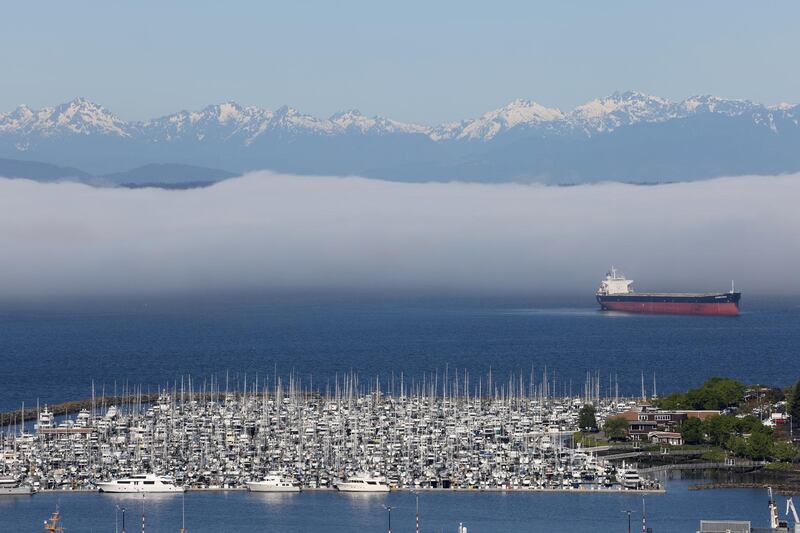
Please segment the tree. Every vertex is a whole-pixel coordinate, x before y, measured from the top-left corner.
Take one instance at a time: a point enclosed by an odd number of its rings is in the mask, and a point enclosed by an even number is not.
[[[721,446],[726,444],[729,440],[730,436],[734,434],[737,427],[738,420],[734,416],[716,415],[703,420],[703,430],[711,444]]]
[[[800,380],[798,380],[791,396],[789,410],[791,428],[792,426],[793,433],[797,433],[800,428]]]
[[[736,420],[736,424],[735,431],[740,434],[763,433],[772,436],[772,429],[764,425],[758,418],[753,415],[749,415]]]
[[[800,449],[795,445],[789,442],[783,441],[774,444],[773,446],[772,455],[776,460],[784,462],[794,462],[800,455]]]
[[[579,410],[579,427],[581,431],[585,431],[596,432],[598,429],[598,425],[596,419],[596,410],[594,406],[590,404],[586,404]]]
[[[628,421],[624,417],[619,416],[613,417],[607,419],[604,426],[604,433],[609,440],[625,440],[629,425]]]
[[[703,425],[700,419],[692,417],[687,419],[681,424],[680,432],[685,444],[701,444],[704,440]]]
[[[749,455],[748,450],[748,443],[742,436],[733,435],[727,440],[726,446],[735,456],[744,457]]]
[[[675,393],[657,401],[656,405],[663,409],[705,409],[718,410],[737,405],[742,399],[746,389],[744,385],[734,380],[728,378],[714,377],[708,380],[698,388],[692,389],[685,393]]]
[[[744,385],[734,380],[728,378],[712,377],[704,383],[700,388],[691,390],[687,393],[688,403],[695,409],[703,409],[720,410],[730,406],[735,406],[741,401],[746,390]]]
[[[766,459],[772,455],[772,439],[770,435],[760,432],[755,432],[749,436],[747,450],[750,458],[756,460]]]

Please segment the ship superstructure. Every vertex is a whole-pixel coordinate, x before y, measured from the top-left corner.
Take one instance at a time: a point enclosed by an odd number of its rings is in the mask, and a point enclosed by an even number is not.
[[[635,292],[632,287],[633,281],[627,278],[612,267],[600,284],[596,292],[596,298],[602,310],[618,311],[636,313],[673,314],[723,315],[734,316],[739,314],[739,303],[742,294],[734,290],[733,283],[730,292],[714,293],[643,293]]]

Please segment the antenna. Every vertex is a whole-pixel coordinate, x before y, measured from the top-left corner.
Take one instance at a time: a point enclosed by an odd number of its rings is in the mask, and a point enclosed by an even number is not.
[[[182,492],[182,526],[180,532],[180,533],[184,533],[186,532],[185,527],[185,492],[186,491]]]

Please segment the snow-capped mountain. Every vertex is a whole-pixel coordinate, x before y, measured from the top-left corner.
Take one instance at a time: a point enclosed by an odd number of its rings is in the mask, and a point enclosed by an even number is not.
[[[170,142],[186,139],[194,139],[198,141],[219,140],[238,142],[245,146],[250,145],[260,137],[271,134],[288,135],[337,135],[351,133],[370,135],[380,135],[392,133],[426,133],[427,129],[421,126],[406,124],[381,117],[366,117],[355,109],[335,114],[326,120],[302,113],[293,107],[284,106],[274,111],[253,107],[243,107],[233,102],[227,102],[223,104],[209,106],[200,111],[184,111],[149,121],[133,125],[143,139],[153,142],[165,141]]]
[[[564,114],[558,109],[545,107],[533,101],[518,99],[501,108],[488,112],[476,119],[444,124],[431,129],[427,134],[434,140],[445,140],[460,139],[488,141],[503,132],[516,128],[528,128],[543,124],[555,124],[564,119]]]
[[[77,98],[69,102],[53,107],[47,107],[36,111],[23,104],[9,114],[0,115],[0,133],[9,134],[36,135],[44,137],[63,134],[91,135],[96,134],[129,137],[131,125],[121,120],[101,106],[82,98]]]
[[[289,172],[329,174],[359,174],[390,179],[416,180],[431,179],[589,181],[600,179],[671,180],[734,173],[800,170],[800,106],[783,103],[773,106],[706,95],[675,101],[630,90],[599,98],[565,111],[520,98],[476,118],[437,125],[411,124],[349,110],[322,119],[287,106],[272,110],[228,102],[139,122],[125,122],[101,106],[81,97],[57,106],[35,110],[23,105],[0,116],[0,157],[28,159],[81,168],[96,173],[114,172],[150,163],[183,163],[238,171],[256,168],[269,168]]]
[[[337,131],[344,133],[374,134],[379,135],[402,133],[411,134],[429,134],[430,128],[420,125],[400,122],[378,116],[374,117],[367,117],[363,115],[357,110],[349,110],[332,115],[329,119],[338,129]]]
[[[488,112],[477,118],[431,126],[399,122],[379,116],[368,117],[355,110],[342,111],[326,119],[305,114],[292,107],[285,106],[273,111],[252,106],[244,107],[232,101],[210,106],[198,111],[184,111],[142,122],[125,122],[98,104],[79,98],[57,106],[34,110],[24,105],[9,113],[0,115],[0,135],[17,135],[25,137],[47,137],[60,134],[103,135],[134,138],[150,142],[170,142],[184,139],[233,141],[248,145],[260,136],[270,133],[328,135],[356,134],[367,135],[402,134],[422,134],[434,141],[453,140],[489,141],[506,132],[538,127],[553,134],[582,131],[589,135],[606,132],[638,123],[662,122],[703,113],[737,116],[768,112],[797,115],[797,106],[783,103],[770,108],[744,100],[730,100],[708,95],[691,97],[676,103],[660,97],[629,91],[590,101],[566,113],[556,108],[549,108],[531,100],[517,99],[505,106]]]
[[[631,91],[623,93],[615,93],[607,97],[593,100],[577,107],[569,114],[568,121],[575,127],[581,129],[588,134],[600,133],[641,122],[661,122],[675,118],[679,115],[675,104],[664,98]]]

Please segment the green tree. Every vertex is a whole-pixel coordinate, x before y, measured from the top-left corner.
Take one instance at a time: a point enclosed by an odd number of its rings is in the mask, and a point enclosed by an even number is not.
[[[655,400],[655,405],[660,408],[666,410],[689,409],[694,408],[689,403],[686,393],[674,393],[662,398]]]
[[[680,432],[684,442],[687,444],[701,444],[704,440],[703,425],[701,420],[695,417],[684,420],[680,427]]]
[[[800,450],[795,444],[785,441],[774,443],[772,453],[774,458],[779,461],[786,462],[793,462],[800,457]]]
[[[709,409],[718,410],[737,405],[741,401],[746,390],[744,385],[734,380],[728,378],[714,377],[706,381],[700,388],[691,390],[687,394],[688,400],[694,409]]]
[[[797,433],[800,428],[800,380],[798,380],[791,395],[789,408],[790,422],[793,432]]]
[[[748,449],[748,442],[742,437],[737,435],[733,435],[726,441],[726,448],[730,450],[733,454],[740,457],[744,457],[749,456]]]
[[[760,460],[768,458],[772,455],[772,439],[770,435],[760,432],[755,432],[749,437],[748,441],[747,450],[749,457],[755,460]]]
[[[751,414],[740,419],[736,419],[736,424],[735,431],[740,434],[763,433],[772,436],[772,429],[766,426],[756,417]]]
[[[705,409],[718,410],[737,405],[742,399],[746,389],[743,384],[729,378],[713,377],[708,380],[698,388],[692,389],[685,393],[674,393],[656,402],[657,406],[663,409]]]
[[[624,417],[618,416],[609,418],[606,421],[603,429],[606,436],[609,440],[625,440],[629,426],[628,422]]]
[[[726,444],[731,435],[735,434],[738,421],[735,417],[722,415],[715,415],[704,420],[703,425],[703,431],[708,437],[709,442],[714,445],[722,446]]]
[[[586,404],[579,410],[579,427],[581,431],[586,431],[595,432],[598,430],[598,426],[596,418],[596,410],[594,406],[590,404]]]

